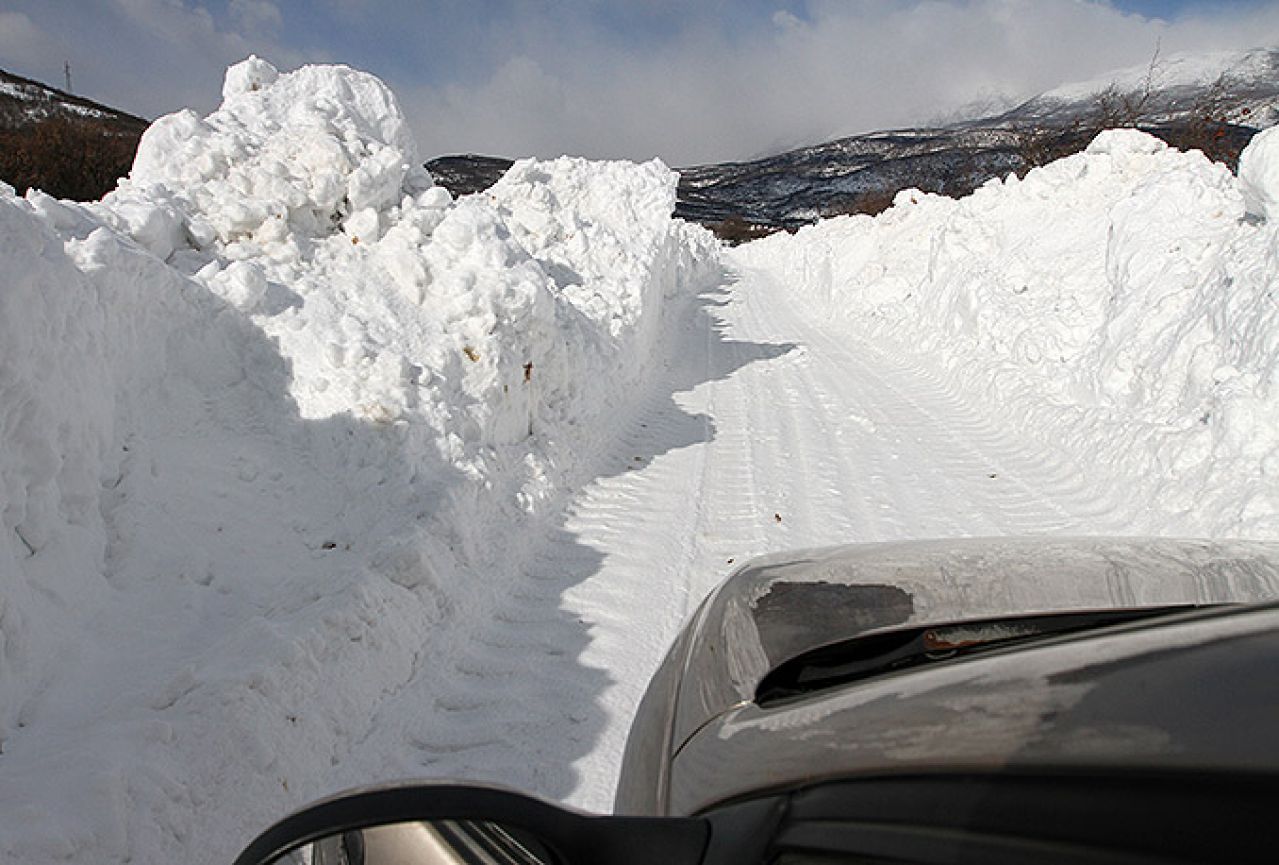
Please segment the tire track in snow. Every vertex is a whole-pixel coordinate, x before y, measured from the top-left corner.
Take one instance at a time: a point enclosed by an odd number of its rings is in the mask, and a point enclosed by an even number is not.
[[[655,386],[640,394],[622,421],[612,450],[596,459],[595,478],[540,538],[521,537],[500,540],[530,547],[520,574],[483,576],[510,590],[481,623],[434,670],[428,668],[379,712],[375,728],[334,773],[373,777],[451,777],[497,782],[555,798],[567,798],[584,784],[573,762],[590,755],[612,709],[608,697],[617,669],[585,666],[580,657],[590,642],[608,643],[616,632],[601,632],[594,620],[606,618],[604,607],[633,608],[637,599],[660,587],[662,597],[647,606],[659,619],[611,648],[614,653],[659,658],[681,623],[689,592],[681,582],[660,579],[661,570],[690,572],[680,558],[696,546],[682,537],[668,537],[670,516],[653,489],[673,489],[685,484],[684,503],[697,502],[695,491],[703,486],[705,451],[692,446],[707,439],[710,420],[686,409],[673,395],[708,378],[706,314],[687,321],[666,338],[667,369]],[[643,579],[604,592],[578,611],[565,601],[575,584],[617,570]],[[697,519],[685,520],[686,532],[696,532]],[[597,794],[611,801],[611,787]]]
[[[643,544],[643,539],[581,525],[581,542],[608,552],[602,571],[572,589],[565,600],[596,626],[585,659],[617,673],[605,731],[584,769],[594,779],[572,796],[576,803],[606,809],[633,707],[665,649],[665,639],[642,647],[652,657],[638,663],[626,642],[649,633],[658,612],[638,613],[626,587],[657,577],[694,588],[695,602],[738,562],[751,555],[801,546],[921,537],[1116,531],[1125,523],[1106,487],[1086,482],[1076,460],[1021,439],[951,391],[938,376],[907,357],[829,333],[799,318],[775,286],[748,276],[716,315],[720,335],[707,362],[735,370],[684,395],[686,408],[710,414],[715,435],[693,448],[706,451],[703,485],[690,493],[685,477],[673,488],[654,476],[649,509],[670,513],[666,537],[697,545],[680,558],[693,570],[664,569],[652,560],[647,576],[633,570],[645,563],[624,561],[625,552]],[[741,363],[746,345],[792,343],[800,346],[753,363]],[[695,503],[698,529],[689,534],[680,522]],[[738,355],[731,363],[717,361],[715,352]]]
[[[1115,488],[1105,483],[1089,483],[1081,464],[1060,451],[1016,438],[1011,430],[998,428],[994,419],[964,402],[918,361],[864,341],[855,351],[818,328],[801,323],[787,306],[773,297],[764,314],[753,309],[756,322],[805,330],[809,346],[833,369],[845,370],[845,383],[839,383],[840,397],[831,396],[832,375],[818,376],[807,385],[815,390],[814,403],[828,409],[839,403],[854,406],[879,419],[875,429],[887,428],[897,449],[887,455],[892,462],[906,464],[902,473],[911,483],[896,488],[901,499],[914,502],[911,512],[923,517],[927,510],[917,496],[942,490],[975,505],[940,532],[971,534],[983,528],[992,533],[1086,531],[1091,532],[1122,531],[1132,517],[1119,507]],[[908,520],[909,536],[921,536],[919,519]],[[866,444],[873,449],[883,445],[882,435]]]

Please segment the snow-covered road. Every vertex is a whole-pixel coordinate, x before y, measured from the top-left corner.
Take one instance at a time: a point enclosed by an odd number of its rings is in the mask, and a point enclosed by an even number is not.
[[[764,273],[742,271],[695,300],[668,335],[662,373],[619,422],[618,437],[597,460],[596,477],[569,504],[482,630],[471,635],[453,670],[431,669],[381,710],[376,734],[337,771],[368,774],[373,765],[393,766],[404,752],[415,752],[421,774],[496,780],[595,810],[610,810],[619,759],[635,706],[671,640],[701,598],[738,563],[764,552],[854,541],[1033,533],[1122,533],[1126,517],[1106,483],[1069,455],[1000,427],[996,419],[951,391],[920,361],[803,318],[784,289]]]

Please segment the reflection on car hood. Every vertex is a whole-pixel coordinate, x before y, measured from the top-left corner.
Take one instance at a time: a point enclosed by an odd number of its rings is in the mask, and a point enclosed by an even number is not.
[[[643,712],[669,711],[671,755],[703,724],[731,707],[751,700],[762,678],[777,665],[824,645],[891,630],[1039,613],[1262,601],[1279,598],[1279,544],[1151,539],[1104,539],[1008,538],[865,544],[777,555],[753,561],[734,574],[704,602],[675,650],[685,657],[668,659],[658,676],[679,676],[679,683],[667,690],[674,706],[645,706]]]
[[[961,663],[919,668],[906,675],[882,677],[766,708],[747,703],[716,716],[685,744],[673,761],[665,812],[683,816],[761,790],[809,784],[824,778],[897,776],[943,772],[1098,772],[1117,775],[1180,772],[1206,782],[1219,773],[1265,777],[1279,771],[1279,724],[1274,723],[1279,690],[1273,672],[1279,661],[1279,603],[1166,616],[1068,638],[1025,644],[1014,650],[977,655]]]

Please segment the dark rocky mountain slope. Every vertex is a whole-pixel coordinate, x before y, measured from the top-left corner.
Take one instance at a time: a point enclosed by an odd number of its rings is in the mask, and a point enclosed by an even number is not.
[[[1001,114],[920,128],[856,135],[755,160],[681,168],[676,216],[708,225],[727,240],[742,240],[842,213],[877,213],[889,205],[897,191],[912,187],[953,196],[965,195],[990,178],[1024,171],[1081,149],[1102,129],[1125,125],[1147,130],[1184,149],[1197,148],[1232,167],[1254,132],[1279,121],[1279,50],[1268,49],[1224,55],[1186,55],[1118,74],[1108,81],[1073,85],[1041,95]],[[127,173],[146,120],[0,70],[0,178],[22,191],[33,185],[61,198],[98,199]],[[437,181],[458,196],[486,189],[511,166],[507,158],[473,155],[439,157],[426,164]]]
[[[1279,50],[1262,50],[1218,57],[1186,56],[1121,74],[1113,82],[1075,85],[1038,96],[1003,114],[926,128],[889,131],[853,136],[751,161],[682,168],[676,215],[708,225],[729,240],[742,240],[842,213],[877,213],[890,205],[896,192],[911,187],[952,196],[965,195],[990,178],[1023,172],[1084,148],[1101,129],[1124,126],[1144,129],[1183,149],[1199,149],[1234,168],[1239,153],[1257,130],[1279,121]],[[459,191],[484,188],[498,178],[510,162],[489,157],[457,156],[434,160],[427,165],[444,186],[463,178]]]
[[[99,198],[115,186],[118,179],[128,173],[140,137],[149,121],[0,70],[0,178],[22,193],[33,186],[60,198],[87,200]]]

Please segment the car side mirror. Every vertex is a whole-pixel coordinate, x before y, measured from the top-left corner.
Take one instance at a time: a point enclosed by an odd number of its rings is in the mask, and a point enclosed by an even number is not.
[[[491,862],[518,865],[586,865],[596,863],[638,865],[659,862],[688,865],[701,862],[710,832],[707,821],[696,818],[656,818],[593,816],[569,810],[513,791],[478,785],[414,783],[353,791],[323,800],[281,820],[254,840],[235,861],[235,865],[446,865],[452,863]]]

